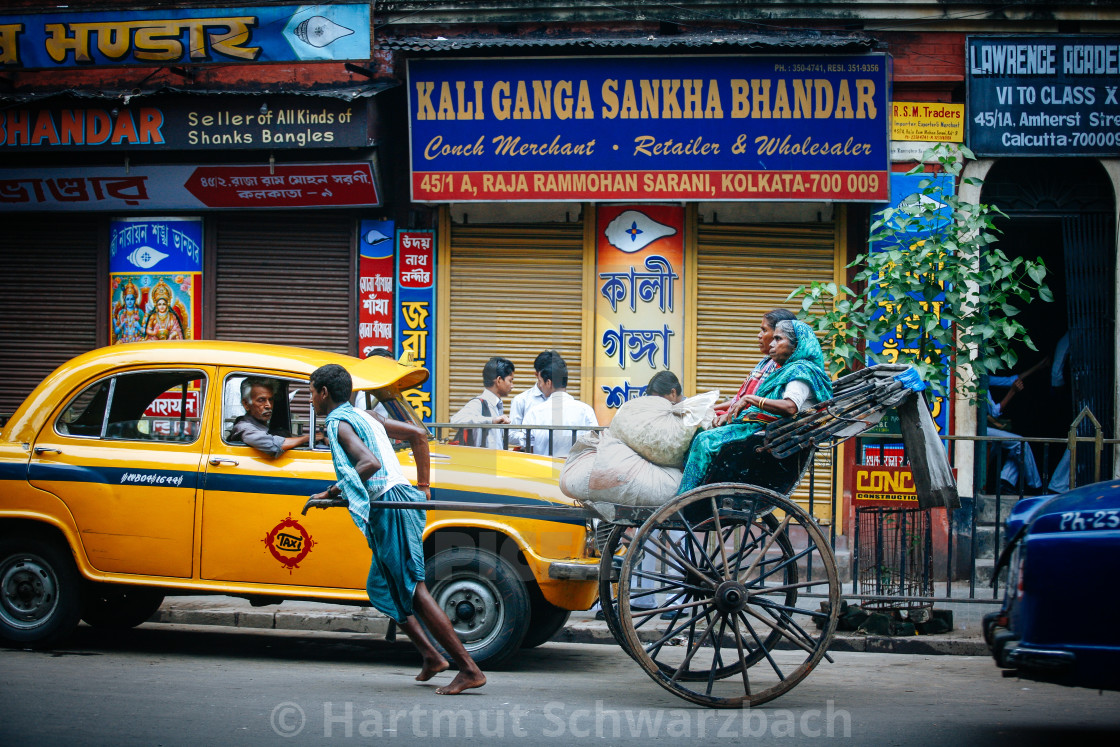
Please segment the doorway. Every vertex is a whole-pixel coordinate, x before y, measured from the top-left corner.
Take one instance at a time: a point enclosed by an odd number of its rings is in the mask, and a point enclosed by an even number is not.
[[[1106,438],[1114,435],[1116,318],[1115,293],[1116,256],[1113,189],[1108,175],[1095,159],[1001,159],[991,168],[982,192],[982,201],[996,205],[1009,216],[996,224],[1002,233],[999,246],[1010,257],[1041,258],[1047,267],[1046,281],[1054,295],[1052,304],[1035,299],[1021,307],[1020,319],[1039,350],[1033,351],[1021,344],[1016,351],[1020,360],[1011,373],[1020,373],[1047,356],[1065,365],[1047,366],[1025,381],[1025,387],[1008,408],[1015,432],[1025,436],[1065,437],[1072,420],[1087,406],[1103,425]],[[1035,445],[1040,469],[1049,474],[1065,451],[1059,448],[1042,449]],[[1086,448],[1078,460],[1078,485],[1092,480],[1090,454]],[[1108,476],[1111,454],[1104,454],[1101,474]],[[1063,354],[1063,335],[1068,342],[1068,356]],[[1080,435],[1093,435],[1087,423]]]

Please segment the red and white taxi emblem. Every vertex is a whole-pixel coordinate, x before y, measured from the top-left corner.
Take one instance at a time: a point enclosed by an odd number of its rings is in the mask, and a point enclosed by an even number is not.
[[[263,540],[272,556],[291,572],[308,554],[315,544],[311,536],[303,526],[289,514],[287,518],[283,520],[267,533]]]

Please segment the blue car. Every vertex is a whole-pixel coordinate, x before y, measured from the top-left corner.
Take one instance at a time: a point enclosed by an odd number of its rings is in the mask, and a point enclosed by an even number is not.
[[[1120,479],[1083,486],[1062,495],[1043,496],[1019,500],[1006,523],[1010,539],[996,566],[1009,568],[1007,590],[1001,611],[985,615],[983,628],[986,641],[998,665],[1010,671],[1005,674],[1073,686],[1113,690],[1120,690],[1120,598],[1112,584],[1112,575],[1120,566]]]

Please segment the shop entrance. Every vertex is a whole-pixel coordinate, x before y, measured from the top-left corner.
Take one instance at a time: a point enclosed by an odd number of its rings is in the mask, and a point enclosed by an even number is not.
[[[1035,299],[1022,307],[1021,319],[1039,351],[1019,347],[1018,373],[1047,356],[1063,362],[1053,382],[1049,366],[1030,378],[1007,412],[1015,432],[1024,436],[1063,437],[1080,409],[1088,406],[1104,427],[1106,436],[1113,436],[1116,385],[1114,359],[1116,343],[1115,291],[1116,254],[1113,187],[1099,162],[1089,159],[1001,159],[989,170],[981,200],[998,206],[1009,216],[996,224],[1003,233],[998,246],[1010,257],[1042,258],[1048,270],[1047,283],[1055,295],[1053,304]],[[1052,448],[1046,455],[1036,448],[1037,461],[1046,456],[1046,473],[1053,470],[1064,450]],[[1091,481],[1088,465],[1079,465],[1078,484]],[[1106,475],[1112,455],[1106,455],[1103,463]],[[1064,354],[1063,336],[1068,342],[1068,354]]]

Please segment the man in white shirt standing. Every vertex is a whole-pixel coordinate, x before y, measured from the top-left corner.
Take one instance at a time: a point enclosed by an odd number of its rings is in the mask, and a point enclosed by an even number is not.
[[[554,355],[559,357],[559,353],[554,350],[545,350],[538,354],[534,362],[536,382],[531,388],[517,395],[512,402],[510,412],[510,420],[513,425],[522,424],[527,413],[532,407],[547,400],[547,396],[542,393],[540,388],[541,380],[540,370]],[[509,446],[519,449],[525,447],[525,430],[512,429],[509,435]]]
[[[510,424],[510,418],[504,414],[502,398],[508,396],[513,387],[515,369],[513,363],[507,359],[499,357],[491,357],[484,366],[483,375],[484,389],[481,394],[471,400],[450,419],[453,424]],[[467,445],[502,450],[504,446],[502,429],[472,429]]]
[[[523,424],[527,426],[539,425],[598,426],[593,408],[566,393],[568,375],[566,363],[554,351],[539,371],[539,388],[548,399],[533,406],[526,414]],[[578,433],[574,434],[572,430],[557,430],[531,429],[530,434],[530,451],[536,454],[549,455],[562,458],[567,456]]]

